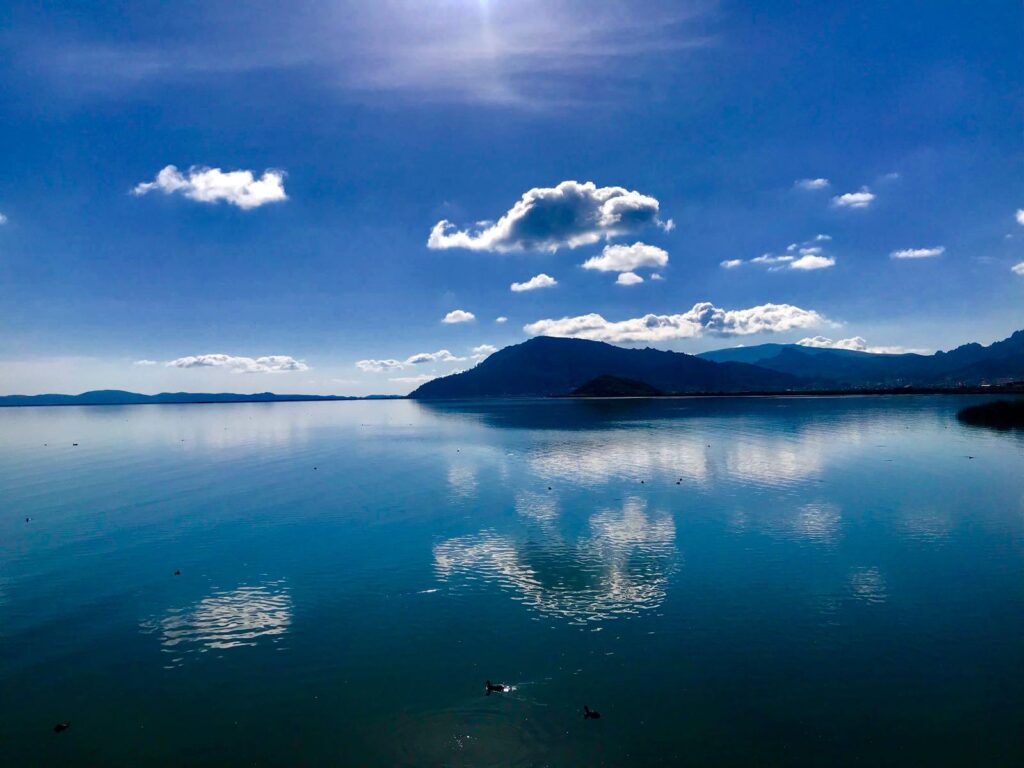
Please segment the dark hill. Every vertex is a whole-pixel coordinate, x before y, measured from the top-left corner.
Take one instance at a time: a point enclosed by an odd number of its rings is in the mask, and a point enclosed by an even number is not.
[[[425,382],[409,396],[420,399],[456,399],[490,397],[519,397],[565,395],[591,380],[606,375],[641,381],[662,392],[710,392],[781,391],[800,385],[800,381],[794,376],[742,363],[717,363],[687,354],[649,349],[627,349],[600,342],[564,338],[539,337],[505,348],[493,354],[471,370]]]

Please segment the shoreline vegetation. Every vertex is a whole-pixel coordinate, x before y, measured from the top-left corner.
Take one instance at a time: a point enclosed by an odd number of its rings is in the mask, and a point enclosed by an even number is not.
[[[953,396],[984,395],[1024,395],[1024,382],[1005,385],[950,387],[914,387],[892,388],[772,390],[732,391],[662,392],[639,382],[608,376],[587,383],[568,394],[545,396],[510,396],[451,398],[446,401],[513,400],[563,400],[724,398],[761,397],[770,398],[943,395]],[[415,399],[407,395],[370,395],[366,396],[312,395],[261,393],[250,395],[227,393],[162,393],[157,396],[119,391],[120,399],[105,390],[87,392],[76,395],[57,394],[0,396],[0,407],[58,407],[81,406],[171,405],[233,404],[257,403],[367,401]],[[1019,406],[1019,412],[1024,412],[1024,397],[1019,400],[997,402],[990,405]],[[963,410],[969,411],[986,406],[977,406]],[[962,418],[967,423],[975,423]]]

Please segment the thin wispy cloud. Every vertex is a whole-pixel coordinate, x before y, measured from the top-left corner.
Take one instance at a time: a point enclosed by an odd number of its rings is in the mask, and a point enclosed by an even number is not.
[[[909,352],[919,352],[924,351],[900,346],[870,346],[863,337],[858,336],[835,340],[821,335],[813,337],[804,338],[795,343],[801,346],[816,348],[833,349],[862,352],[876,354],[901,354]]]
[[[154,181],[141,183],[133,187],[132,194],[140,196],[156,191],[169,195],[178,194],[196,202],[211,203],[225,202],[245,210],[254,209],[266,204],[287,200],[283,184],[284,173],[276,170],[266,170],[258,180],[252,171],[240,170],[225,172],[220,169],[192,166],[184,175],[175,165],[168,165],[158,172]]]
[[[737,269],[745,263],[764,266],[768,266],[769,271],[794,270],[806,272],[824,269],[835,266],[836,261],[835,257],[825,252],[824,246],[820,244],[832,239],[826,235],[818,235],[811,240],[800,243],[792,243],[787,246],[784,253],[777,254],[769,252],[750,259],[746,262],[741,259],[731,259],[720,262],[720,266],[724,269],[731,270]]]
[[[495,222],[485,222],[471,229],[460,229],[450,221],[442,220],[435,225],[427,241],[428,249],[461,249],[502,253],[526,251],[546,251],[554,253],[561,248],[574,248],[607,239],[636,233],[651,226],[657,226],[667,231],[673,228],[672,220],[662,222],[659,216],[659,201],[653,197],[620,187],[598,187],[592,182],[581,183],[569,180],[550,188],[534,188],[525,193],[513,207]]]
[[[525,292],[545,288],[553,287],[557,285],[557,280],[547,274],[541,273],[523,282],[515,282],[510,285],[511,292]]]
[[[432,4],[428,13],[418,0],[367,3],[345,0],[330,4],[267,7],[245,19],[214,6],[201,14],[178,8],[125,14],[125,22],[141,32],[130,44],[112,36],[57,33],[43,25],[18,35],[16,53],[22,68],[32,76],[43,75],[74,97],[142,92],[171,84],[221,82],[257,73],[289,73],[344,98],[383,97],[502,106],[529,109],[615,98],[635,82],[638,74],[659,63],[676,63],[687,50],[697,51],[713,44],[713,38],[703,30],[713,5],[707,1],[678,4],[669,11],[651,7],[638,14],[622,7],[564,0],[522,0],[518,2],[453,2]],[[177,32],[150,43],[145,31],[150,27]]]
[[[897,250],[890,253],[890,258],[898,260],[932,258],[942,255],[945,251],[945,246],[938,246],[927,248],[916,248]]]
[[[829,187],[830,183],[828,179],[819,177],[820,178],[809,178],[799,179],[793,185],[799,189],[810,191],[824,189]]]
[[[539,320],[523,327],[526,334],[578,338],[615,343],[644,342],[660,342],[699,337],[704,335],[727,336],[743,336],[761,333],[782,332],[825,325],[830,322],[818,312],[787,304],[766,304],[740,310],[726,310],[704,301],[682,314],[664,315],[651,314],[620,321],[610,321],[596,313],[572,317]]]
[[[254,358],[241,356],[234,356],[221,353],[213,353],[179,358],[165,363],[165,367],[188,369],[210,368],[227,370],[233,373],[279,373],[308,371],[310,367],[304,362],[287,355],[273,355]]]
[[[366,359],[357,361],[354,365],[364,372],[371,373],[379,373],[389,371],[395,371],[419,365],[428,364],[461,362],[466,361],[467,357],[460,357],[455,355],[447,349],[443,349],[433,352],[422,352],[413,354],[402,360],[392,358],[384,359]]]

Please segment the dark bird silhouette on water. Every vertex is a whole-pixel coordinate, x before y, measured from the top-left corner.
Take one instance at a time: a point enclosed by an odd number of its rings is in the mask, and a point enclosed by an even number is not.
[[[179,576],[181,575],[181,571],[179,570],[177,570],[174,572],[174,576]]]
[[[70,726],[69,722],[57,723],[59,724],[54,725],[53,729],[54,733],[61,733],[67,730]]]
[[[492,683],[489,679],[485,683],[485,691],[486,695],[490,695],[492,693],[505,693],[508,687],[502,684],[498,684]]]
[[[583,705],[583,715],[584,719],[589,720],[596,719],[600,719],[601,717],[600,713],[594,710],[591,710],[587,705]]]

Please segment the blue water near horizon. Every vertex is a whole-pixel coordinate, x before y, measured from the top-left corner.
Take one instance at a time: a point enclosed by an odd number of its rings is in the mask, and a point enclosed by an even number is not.
[[[610,765],[1021,765],[1024,756],[1024,437],[959,425],[955,410],[982,398],[932,397],[736,398],[604,401],[502,401],[442,405],[405,401],[0,409],[0,765]],[[487,678],[514,686],[508,694],[484,696]],[[582,720],[584,703],[603,713],[599,721]]]

